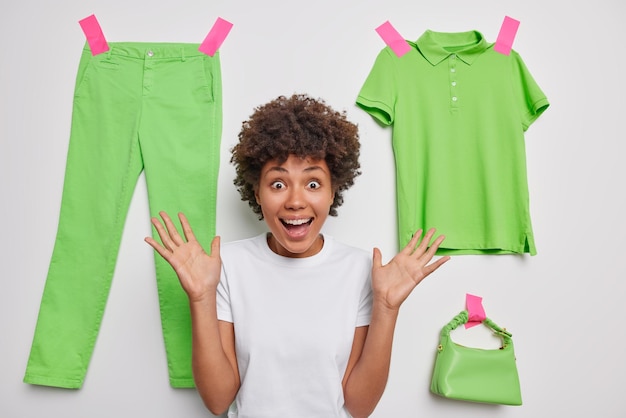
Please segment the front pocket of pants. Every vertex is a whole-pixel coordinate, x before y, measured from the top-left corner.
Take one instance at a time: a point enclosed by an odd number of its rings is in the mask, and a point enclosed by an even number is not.
[[[78,97],[85,94],[86,85],[90,82],[92,78],[99,79],[99,72],[106,72],[104,79],[109,78],[106,76],[111,75],[111,71],[117,72],[119,65],[116,61],[105,55],[97,56],[91,56],[91,53],[86,51],[82,56],[77,77],[74,98]]]
[[[84,49],[83,51],[79,65],[77,74],[76,78],[74,96],[76,97],[78,96],[82,86],[83,86],[89,72],[89,70],[93,62],[93,57],[90,51]]]
[[[214,102],[214,88],[213,84],[214,80],[213,73],[213,65],[211,61],[211,57],[207,56],[200,56],[196,61],[197,65],[196,69],[198,74],[197,78],[201,86],[202,93],[209,102]]]

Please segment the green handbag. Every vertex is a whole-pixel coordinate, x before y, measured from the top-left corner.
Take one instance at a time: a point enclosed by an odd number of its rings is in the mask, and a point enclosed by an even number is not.
[[[483,323],[494,331],[502,340],[502,347],[498,349],[490,349],[470,348],[454,343],[450,337],[450,332],[460,325],[468,322],[468,311],[462,311],[443,328],[440,334],[440,342],[436,359],[430,387],[431,392],[447,398],[475,402],[509,405],[522,405],[520,386],[511,334],[486,318]]]

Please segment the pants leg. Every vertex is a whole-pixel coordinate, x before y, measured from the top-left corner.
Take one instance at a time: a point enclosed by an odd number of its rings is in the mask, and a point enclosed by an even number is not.
[[[112,44],[109,52],[94,57],[86,47],[81,58],[76,84],[70,141],[58,230],[24,380],[28,383],[71,388],[82,386],[101,322],[110,287],[126,216],[134,188],[145,161],[151,211],[185,211],[205,242],[215,233],[215,198],[219,160],[219,137],[221,133],[221,88],[218,57],[203,59],[195,44]],[[157,258],[156,263],[161,313],[171,384],[175,387],[193,387],[191,371],[191,330],[187,300],[171,268]],[[202,155],[206,156],[203,167],[198,164]]]
[[[211,240],[215,234],[215,214],[221,130],[221,78],[218,54],[212,57],[198,52],[196,46],[195,51],[186,51],[183,58],[167,58],[168,50],[155,49],[151,60],[147,62],[154,78],[146,91],[139,135],[144,161],[151,215],[156,217],[161,210],[167,211],[180,229],[176,213],[183,212],[187,216],[199,241],[209,251]],[[194,387],[191,371],[191,327],[188,300],[171,266],[155,253],[155,258],[162,327],[168,361],[170,384],[174,387]]]

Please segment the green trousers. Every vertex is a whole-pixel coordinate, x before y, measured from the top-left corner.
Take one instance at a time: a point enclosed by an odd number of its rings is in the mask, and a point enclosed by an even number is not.
[[[200,52],[197,44],[110,43],[110,51],[93,57],[87,45],[83,51],[76,82],[70,138],[58,230],[24,379],[25,383],[79,389],[83,383],[99,330],[110,288],[127,212],[139,175],[145,171],[151,217],[163,210],[176,217],[177,212],[185,213],[202,245],[208,249],[215,232],[215,213],[222,116],[221,77],[218,53],[211,57]],[[194,387],[191,364],[191,327],[188,300],[172,268],[155,253],[156,274],[161,320],[171,387]]]

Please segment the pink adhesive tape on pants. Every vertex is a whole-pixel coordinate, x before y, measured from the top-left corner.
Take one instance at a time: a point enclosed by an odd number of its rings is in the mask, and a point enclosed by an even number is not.
[[[79,23],[87,39],[88,44],[92,53],[94,56],[109,50],[109,47],[99,23],[95,16],[93,14],[79,21]]]
[[[219,17],[218,17],[215,23],[198,50],[210,56],[213,56],[219,48],[225,39],[232,28],[233,24]]]
[[[494,50],[505,55],[509,55],[519,26],[520,22],[506,15],[497,38],[496,42],[494,46]]]

